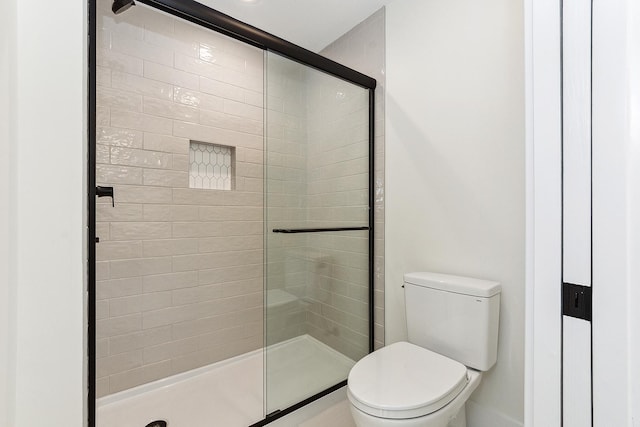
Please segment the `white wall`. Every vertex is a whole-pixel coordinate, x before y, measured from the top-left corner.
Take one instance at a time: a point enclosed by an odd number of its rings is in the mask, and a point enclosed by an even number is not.
[[[16,354],[15,383],[9,379],[10,394],[16,393],[10,409],[15,417],[3,425],[26,427],[43,425],[82,426],[84,417],[84,352],[83,225],[86,210],[84,196],[85,135],[86,15],[84,2],[54,2],[42,0],[28,2],[12,1],[2,3],[2,40],[16,29],[14,52],[8,56],[3,46],[0,62],[11,66],[9,80],[5,64],[0,70],[0,85],[12,88],[10,115],[7,120],[5,97],[0,110],[0,123],[11,125],[11,133],[2,130],[1,158],[3,175],[9,169],[12,177],[2,176],[0,223],[3,228],[8,224],[11,237],[8,249],[4,237],[0,257],[4,260],[9,248],[11,266],[10,289],[15,290],[15,299],[10,299],[8,312],[15,311],[15,323],[11,323],[14,336],[9,345],[0,347],[0,374],[4,380],[5,357]],[[9,149],[12,168],[5,168]],[[0,327],[5,332],[6,321],[2,319]],[[16,19],[9,12],[13,7],[17,13]],[[8,222],[5,205],[11,210]],[[7,276],[3,271],[3,284]]]
[[[561,302],[559,296],[562,257],[561,248],[561,184],[561,95],[560,48],[561,44],[559,0],[526,0],[525,20],[526,32],[527,136],[527,299],[525,422],[526,426],[553,427],[561,425],[561,309]]]
[[[7,426],[11,425],[9,409],[13,406],[10,397],[14,388],[12,369],[10,365],[15,350],[12,336],[12,307],[10,303],[10,262],[9,257],[11,253],[10,231],[11,201],[11,186],[12,181],[10,139],[11,108],[12,94],[10,79],[11,69],[10,65],[14,57],[13,44],[15,33],[14,15],[15,11],[15,0],[0,2],[0,91],[3,95],[0,99],[0,378],[4,379],[0,383],[0,425]]]
[[[524,122],[523,3],[509,0],[491,0],[479,3],[471,0],[434,1],[407,0],[387,6],[387,120],[386,283],[387,343],[406,338],[402,281],[404,271],[428,270],[498,280],[503,285],[498,363],[483,379],[481,386],[471,399],[476,403],[469,424],[477,426],[520,425],[523,419],[524,349],[525,151]]]
[[[629,0],[627,14],[628,38],[627,50],[629,69],[629,97],[630,141],[633,148],[632,153],[628,160],[628,165],[633,165],[633,170],[628,176],[629,183],[636,183],[628,194],[629,198],[629,214],[631,218],[640,218],[640,185],[636,185],[640,182],[640,77],[640,24],[640,4],[634,0]],[[630,346],[629,358],[631,362],[629,378],[635,379],[640,378],[640,310],[629,308]],[[636,260],[640,259],[640,221],[635,220],[629,228],[628,260]],[[630,413],[635,427],[640,426],[640,382],[636,380],[631,382]],[[632,261],[629,270],[629,283],[640,283],[640,264]],[[630,286],[629,305],[640,300],[640,286]]]

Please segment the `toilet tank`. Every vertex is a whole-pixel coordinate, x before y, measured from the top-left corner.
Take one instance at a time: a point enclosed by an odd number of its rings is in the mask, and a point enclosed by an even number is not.
[[[476,370],[487,371],[496,363],[497,355],[500,297],[501,288],[499,282],[436,273],[420,272],[404,274],[404,282],[408,337],[409,342],[446,356]]]

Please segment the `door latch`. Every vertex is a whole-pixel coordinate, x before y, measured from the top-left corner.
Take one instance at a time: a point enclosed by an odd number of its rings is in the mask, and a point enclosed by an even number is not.
[[[96,186],[96,196],[100,198],[103,197],[110,197],[112,201],[112,207],[115,207],[114,196],[114,191],[113,187],[100,186]]]
[[[591,321],[592,315],[592,291],[591,287],[568,283],[563,283],[562,302],[563,315],[585,320]]]

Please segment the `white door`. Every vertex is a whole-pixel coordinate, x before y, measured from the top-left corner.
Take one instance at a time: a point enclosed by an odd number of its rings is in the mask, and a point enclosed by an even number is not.
[[[592,238],[591,138],[592,134],[591,86],[592,82],[592,0],[562,0],[562,87],[563,111],[562,124],[563,204],[562,309],[562,411],[563,427],[592,427],[592,345],[591,334]]]

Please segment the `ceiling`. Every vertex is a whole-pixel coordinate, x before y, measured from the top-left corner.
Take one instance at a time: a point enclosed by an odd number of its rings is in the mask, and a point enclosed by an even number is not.
[[[383,6],[395,0],[199,0],[199,2],[251,25],[315,52],[318,52]]]

